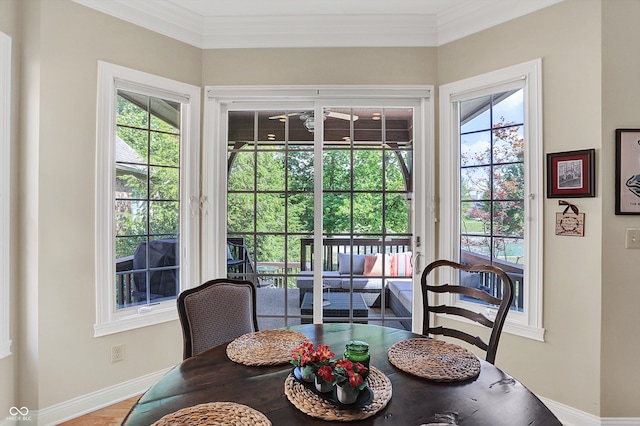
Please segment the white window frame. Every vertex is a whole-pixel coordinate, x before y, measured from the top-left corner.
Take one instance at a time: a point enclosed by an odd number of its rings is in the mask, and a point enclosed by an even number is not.
[[[406,105],[407,101],[418,106],[420,113],[415,115],[416,138],[424,141],[423,146],[414,146],[414,163],[422,165],[414,167],[414,192],[421,192],[420,204],[414,201],[414,235],[420,242],[414,244],[414,270],[413,293],[420,295],[420,273],[435,252],[435,171],[433,86],[363,86],[206,86],[205,91],[203,150],[203,181],[202,257],[211,260],[203,265],[203,279],[226,275],[226,200],[228,147],[226,143],[227,131],[227,112],[231,104],[236,108],[240,105],[247,109],[273,108],[279,105],[284,109],[295,109],[296,104],[308,109],[308,102],[313,102],[319,108],[316,113],[320,116],[322,106],[364,107],[381,104],[392,105],[395,99],[399,105]],[[422,322],[422,302],[420,297],[414,297],[412,313],[413,332],[421,332]],[[315,279],[315,306],[321,305],[321,279]],[[320,142],[323,126],[321,120],[317,124],[316,145]],[[322,322],[322,311],[317,309],[314,313],[314,323]],[[322,179],[316,179],[316,195],[320,193]],[[316,163],[321,164],[321,151],[319,147],[316,151]],[[321,252],[321,238],[316,238],[316,251]],[[321,232],[321,223],[316,223],[316,232]],[[321,203],[321,194],[316,205],[317,211]],[[319,264],[313,270],[322,271]],[[222,192],[217,188],[226,188]]]
[[[524,305],[523,312],[509,311],[503,331],[544,342],[544,332],[542,319],[543,305],[543,263],[542,250],[543,246],[542,223],[543,218],[542,205],[543,196],[542,169],[543,148],[542,139],[542,59],[536,59],[531,61],[474,77],[440,86],[440,192],[441,196],[440,249],[440,258],[457,259],[459,255],[460,225],[459,220],[460,158],[458,102],[519,87],[524,89],[525,187],[525,236]],[[455,304],[478,310],[478,305],[461,301],[451,296],[447,303]],[[456,282],[452,274],[441,279]]]
[[[11,102],[12,40],[10,36],[0,32],[0,308],[2,312],[0,316],[0,359],[11,355],[11,335],[10,331],[11,317],[10,289],[11,279],[11,252],[10,248],[11,240],[10,223],[11,187],[10,183],[11,171]]]
[[[98,92],[96,166],[96,319],[93,332],[96,337],[178,319],[175,299],[166,301],[117,310],[114,291],[115,263],[115,228],[114,205],[116,114],[116,95],[119,88],[179,102],[184,106],[181,116],[181,144],[180,165],[181,169],[180,192],[180,291],[199,284],[199,140],[201,89],[195,86],[105,62],[98,61]]]

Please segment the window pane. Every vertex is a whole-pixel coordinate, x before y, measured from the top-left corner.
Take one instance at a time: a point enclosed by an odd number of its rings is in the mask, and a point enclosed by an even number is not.
[[[150,235],[172,234],[173,235],[178,234],[179,218],[179,202],[167,201],[154,201],[149,203],[150,207],[149,221]]]
[[[258,193],[256,196],[257,203],[256,218],[256,230],[259,232],[284,232],[285,222],[285,205],[284,207],[285,198],[283,194],[270,194]]]
[[[491,252],[491,239],[488,237],[484,237],[463,235],[461,238],[461,249],[469,252],[486,256],[490,256]]]
[[[289,190],[294,191],[313,191],[313,167],[314,161],[313,152],[303,151],[290,151],[287,164],[288,168],[288,182]],[[300,146],[288,147],[292,149],[300,148]]]
[[[382,173],[383,169],[382,164],[382,151],[375,150],[353,150],[353,158],[354,190],[367,190],[371,191],[376,190],[382,190]]]
[[[409,227],[410,203],[405,194],[388,194],[386,198],[385,209],[385,231],[388,233],[409,233]]]
[[[351,153],[348,151],[325,151],[323,158],[323,168],[324,172],[323,177],[323,188],[326,190],[351,190]]]
[[[493,148],[494,163],[518,162],[522,162],[524,158],[524,138],[522,126],[512,126],[497,130],[494,130],[493,135],[494,139]]]
[[[351,127],[352,119],[351,110],[347,108],[348,109],[329,108],[331,109],[325,109],[325,114],[324,121],[330,120],[330,123],[326,123],[324,131],[324,142],[336,142],[339,144],[346,144],[348,145],[351,140]]]
[[[480,133],[464,134],[461,135],[460,160],[461,166],[486,165],[491,163],[491,131],[478,132]]]
[[[308,193],[304,194],[293,194],[288,197],[288,232],[305,232],[309,233],[313,231],[313,226],[314,198],[312,193]]]
[[[257,190],[283,191],[285,187],[285,176],[284,153],[280,152],[257,152]]]
[[[242,150],[231,154],[233,157],[233,161],[229,171],[228,180],[228,189],[232,191],[251,190],[254,185],[254,169],[255,165],[254,158],[254,153],[251,151]]]
[[[149,100],[149,106],[151,114],[151,122],[150,129],[166,132],[175,133],[179,131],[180,125],[180,103],[152,97]]]
[[[323,193],[323,234],[340,234],[342,233],[349,234],[351,227],[351,204],[349,194],[345,194]]]
[[[488,167],[473,167],[463,168],[461,171],[461,199],[466,200],[479,200],[488,199],[491,197],[489,184],[490,180],[491,167],[487,166]]]
[[[382,198],[384,197],[379,193],[353,193],[353,233],[358,234],[369,233],[378,234],[382,233],[382,219],[381,209],[383,205]]]
[[[401,145],[406,145],[413,141],[413,109],[409,108],[399,108],[395,109],[389,108],[384,108],[385,130],[385,142],[388,146],[393,143],[397,143]]]
[[[117,127],[116,154],[116,161],[124,163],[137,164],[146,164],[148,157],[148,133],[146,130],[134,129],[126,127]]]
[[[510,165],[496,166],[493,169],[494,174],[493,181],[493,199],[520,199],[524,198],[524,165],[521,163],[508,164]]]
[[[507,236],[524,236],[524,201],[505,201],[499,202],[497,201],[493,203],[493,215],[492,219],[493,223],[493,231],[494,235]]]
[[[229,192],[227,196],[227,228],[229,233],[253,232],[254,214],[254,193],[235,193]]]
[[[474,131],[487,129],[491,127],[491,116],[489,107],[491,102],[491,96],[487,96],[460,102],[459,104],[461,133],[474,132]]]
[[[143,235],[147,234],[147,206],[146,202],[135,201],[131,201],[124,199],[116,199],[115,224],[115,228],[116,236],[133,235]]]
[[[356,114],[357,119],[354,123],[354,141],[359,142],[377,142],[379,146],[382,139],[382,113],[381,109],[359,109]],[[347,115],[349,112],[347,109]]]
[[[151,143],[150,147],[151,151],[150,160],[150,164],[178,167],[180,164],[180,142],[179,135],[162,133],[155,133],[151,133]]]
[[[412,172],[411,168],[412,162],[411,151],[401,150],[387,150],[385,153],[386,190],[391,191],[407,191],[407,184],[411,184],[410,179]]]
[[[489,213],[488,215],[489,203],[487,202],[461,202],[461,234],[467,234],[490,235]]]
[[[121,90],[119,89],[117,99],[117,109],[118,113],[116,119],[117,126],[128,126],[147,129],[148,125],[148,118],[147,109],[149,98],[148,96]]]
[[[524,118],[523,95],[523,88],[515,91],[501,93],[494,95],[493,117],[494,127],[499,126],[517,124],[523,124]]]
[[[150,199],[179,200],[179,169],[164,167],[151,167],[150,186]]]

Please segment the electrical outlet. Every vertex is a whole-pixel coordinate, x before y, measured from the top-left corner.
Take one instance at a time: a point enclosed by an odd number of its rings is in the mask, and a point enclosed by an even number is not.
[[[626,241],[625,248],[630,249],[640,249],[640,229],[629,228],[627,229],[626,230]]]
[[[125,351],[125,345],[123,344],[118,344],[120,345],[115,345],[111,347],[111,362],[113,363],[121,361],[123,361],[125,357],[124,349]]]

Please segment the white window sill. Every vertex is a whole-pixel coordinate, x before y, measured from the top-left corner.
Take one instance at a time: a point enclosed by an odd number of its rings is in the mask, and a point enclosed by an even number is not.
[[[135,313],[117,318],[110,321],[94,325],[94,337],[100,337],[108,335],[132,330],[171,321],[178,319],[177,311],[175,307],[170,308],[160,309],[139,313],[136,309]]]

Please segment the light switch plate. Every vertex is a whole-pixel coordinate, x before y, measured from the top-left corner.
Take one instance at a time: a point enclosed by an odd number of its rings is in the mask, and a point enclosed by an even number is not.
[[[626,239],[625,248],[630,249],[640,249],[640,229],[628,228],[626,231]]]

